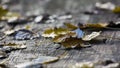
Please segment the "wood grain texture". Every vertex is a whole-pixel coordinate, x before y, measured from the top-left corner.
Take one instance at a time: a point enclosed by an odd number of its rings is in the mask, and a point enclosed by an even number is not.
[[[103,30],[102,35],[106,36],[103,39],[106,39],[106,41],[102,42],[103,40],[101,39],[100,41],[102,41],[97,43],[95,42],[92,44],[91,45],[92,47],[85,48],[79,49],[72,49],[68,50],[61,48],[63,47],[59,48],[56,48],[60,46],[56,44],[55,44],[50,40],[52,39],[46,39],[42,37],[41,37],[38,39],[34,40],[30,40],[26,41],[27,45],[27,49],[20,50],[14,51],[11,52],[9,56],[9,58],[7,62],[8,66],[10,66],[12,68],[13,65],[29,61],[42,55],[51,56],[59,56],[65,52],[66,52],[66,55],[63,57],[58,61],[57,62],[45,65],[48,68],[66,68],[73,64],[78,63],[76,62],[88,61],[92,61],[108,59],[112,59],[116,61],[120,61],[120,39],[113,39],[116,38],[120,38],[120,32],[119,30],[116,30],[112,31],[104,31]],[[117,21],[118,19],[117,14],[114,14],[110,12],[100,12],[100,14],[98,15],[94,15],[90,16],[90,20],[89,18],[88,22],[94,22],[92,23],[101,22],[107,22],[113,20],[113,21]],[[59,20],[59,24],[57,21],[56,23],[44,24],[35,25],[35,27],[38,31],[39,29],[38,33],[41,34],[44,29],[48,27],[52,27],[61,25],[62,24]],[[77,18],[76,18],[70,22],[74,22],[78,21],[76,22],[82,21]],[[112,38],[108,38],[107,36],[111,37]],[[77,15],[76,17],[79,15],[75,14]]]

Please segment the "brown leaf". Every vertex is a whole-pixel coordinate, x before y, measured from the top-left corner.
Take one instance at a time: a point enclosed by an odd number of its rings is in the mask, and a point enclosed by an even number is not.
[[[70,32],[64,35],[62,35],[56,36],[54,39],[53,37],[53,42],[58,43],[62,42],[63,41],[67,38],[74,37],[76,37],[76,33],[74,32]]]
[[[62,45],[66,48],[71,48],[80,47],[84,47],[83,43],[84,45],[84,41],[80,39],[76,38],[69,37],[71,38],[66,38],[65,41],[61,42]]]

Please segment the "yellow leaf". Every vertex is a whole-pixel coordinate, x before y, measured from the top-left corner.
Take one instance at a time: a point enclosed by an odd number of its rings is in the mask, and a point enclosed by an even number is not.
[[[114,10],[111,11],[115,13],[120,13],[120,6],[116,6]]]
[[[1,18],[1,17],[7,14],[8,12],[8,10],[3,8],[4,7],[0,6],[0,20]]]
[[[88,23],[86,24],[82,25],[84,26],[79,26],[80,30],[81,29],[94,28],[103,28],[107,27],[108,23]],[[78,27],[70,23],[65,23],[65,27],[66,25],[67,29],[72,30],[74,30],[78,28]]]
[[[73,30],[74,30],[78,28],[78,27],[70,23],[64,23],[64,25],[68,28],[66,29]]]
[[[63,28],[53,28],[55,29],[49,28],[51,29],[47,29],[43,32],[42,36],[46,37],[50,37],[54,38],[55,36],[67,34],[69,31],[67,29]]]

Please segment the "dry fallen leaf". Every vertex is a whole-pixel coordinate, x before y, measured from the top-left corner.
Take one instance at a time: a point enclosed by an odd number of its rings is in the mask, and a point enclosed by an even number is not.
[[[87,35],[85,35],[82,39],[82,40],[87,41],[89,41],[95,38],[100,35],[101,31],[97,32],[92,32],[91,34]]]
[[[76,33],[74,32],[70,32],[64,35],[62,35],[56,36],[54,39],[53,37],[53,42],[58,43],[62,42],[63,41],[67,38],[74,37],[76,37]]]
[[[52,29],[51,27],[50,29],[46,29],[42,35],[44,37],[50,37],[54,38],[54,37],[59,35],[63,35],[69,32],[67,29],[63,28],[54,28]]]
[[[90,23],[84,24],[80,26],[78,26],[78,27],[70,23],[65,23],[65,27],[66,25],[67,29],[72,30],[74,30],[78,28],[82,29],[93,28],[103,28],[107,27],[108,23]]]
[[[64,23],[64,24],[67,28],[69,30],[74,30],[78,28],[78,27],[70,23]]]
[[[81,39],[75,38],[69,37],[71,38],[67,38],[62,42],[60,43],[66,48],[71,48],[82,47],[86,47],[84,45],[84,41]]]
[[[116,13],[120,13],[120,6],[116,6],[112,11],[112,12]]]
[[[98,23],[94,24],[92,23],[88,23],[84,25],[83,28],[104,28],[109,24],[107,23]]]
[[[0,7],[0,19],[5,15],[8,13],[8,9],[6,9],[1,6]]]

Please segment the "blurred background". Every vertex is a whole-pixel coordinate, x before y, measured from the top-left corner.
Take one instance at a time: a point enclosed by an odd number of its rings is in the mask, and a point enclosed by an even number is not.
[[[115,3],[119,3],[119,0],[0,0],[1,4],[7,4],[8,7],[9,5],[9,10],[11,11],[18,12],[23,15],[33,15],[31,14],[36,15],[46,13],[54,14],[56,13],[60,14],[59,13],[69,12],[69,11],[73,13],[78,13],[84,10],[88,10],[92,8],[92,7],[95,3],[101,1],[99,2],[104,1],[113,1]]]

